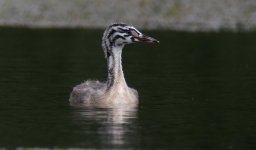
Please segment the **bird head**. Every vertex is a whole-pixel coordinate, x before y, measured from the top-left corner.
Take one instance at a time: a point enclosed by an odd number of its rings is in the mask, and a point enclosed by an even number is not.
[[[103,43],[104,41],[107,45],[114,46],[120,46],[122,47],[127,44],[138,42],[155,43],[159,43],[159,41],[151,37],[147,36],[143,34],[133,26],[122,23],[115,23],[117,24],[113,24],[108,27],[107,28],[104,33],[103,38]]]

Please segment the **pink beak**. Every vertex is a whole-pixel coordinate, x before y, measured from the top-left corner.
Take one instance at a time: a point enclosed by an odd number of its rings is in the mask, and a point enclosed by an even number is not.
[[[138,41],[149,43],[161,43],[159,41],[153,38],[148,36],[142,35],[143,36],[134,37],[139,40]]]

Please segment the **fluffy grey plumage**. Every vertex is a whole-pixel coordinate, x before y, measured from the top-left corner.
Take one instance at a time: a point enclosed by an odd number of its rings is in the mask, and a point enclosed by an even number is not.
[[[96,98],[100,95],[104,94],[104,92],[106,89],[106,84],[102,83],[98,81],[89,80],[74,87],[72,92],[70,96],[70,102],[73,104],[87,103],[91,101],[88,100],[92,100],[93,101],[98,99]]]
[[[141,41],[142,42],[154,43],[158,43],[158,41],[150,37],[144,35],[140,32],[134,27],[123,23],[116,24],[111,25],[107,27],[103,35],[102,41],[102,45],[105,56],[108,66],[108,77],[106,83],[101,83],[98,81],[93,81],[89,80],[74,87],[69,100],[72,105],[87,105],[94,106],[113,107],[123,105],[137,105],[138,101],[138,94],[136,90],[128,87],[125,80],[122,68],[122,60],[121,62],[122,54],[122,50],[125,45],[128,44]]]

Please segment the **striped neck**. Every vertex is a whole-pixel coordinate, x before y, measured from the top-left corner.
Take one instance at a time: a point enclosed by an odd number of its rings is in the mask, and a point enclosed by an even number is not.
[[[121,86],[127,86],[124,76],[122,68],[122,48],[124,47],[119,46],[117,47],[112,47],[111,50],[107,51],[109,52],[109,54],[107,58],[108,71],[107,86],[107,90],[109,90],[116,86],[120,85]]]

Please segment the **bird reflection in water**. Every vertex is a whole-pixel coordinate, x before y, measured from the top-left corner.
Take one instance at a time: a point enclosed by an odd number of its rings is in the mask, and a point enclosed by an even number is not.
[[[73,117],[76,123],[78,123],[81,128],[81,132],[84,132],[85,134],[92,133],[97,133],[98,137],[94,135],[95,140],[102,146],[110,147],[115,146],[122,147],[126,145],[128,146],[132,142],[138,142],[134,138],[137,133],[136,125],[137,121],[137,107],[129,107],[105,108],[98,108],[87,106],[72,106],[73,110]],[[91,141],[84,141],[85,143]]]

